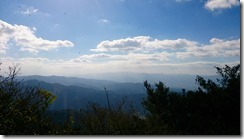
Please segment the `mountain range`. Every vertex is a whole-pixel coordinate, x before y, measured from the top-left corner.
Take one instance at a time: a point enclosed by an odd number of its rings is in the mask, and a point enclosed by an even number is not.
[[[128,103],[132,103],[136,110],[143,112],[143,108],[141,104],[142,100],[146,97],[146,91],[143,85],[143,80],[140,82],[136,82],[136,80],[129,82],[118,82],[114,81],[120,76],[110,75],[109,78],[115,77],[113,81],[103,80],[99,75],[100,79],[92,79],[72,77],[56,76],[45,76],[34,75],[30,76],[21,76],[17,78],[24,84],[28,86],[35,87],[39,87],[47,90],[51,92],[57,97],[53,104],[50,105],[49,110],[60,110],[69,109],[78,110],[86,107],[90,103],[94,103],[98,104],[102,106],[108,106],[107,99],[107,95],[110,102],[112,106],[116,106],[122,99],[126,99]],[[170,85],[175,87],[170,87],[171,92],[172,91],[181,93],[184,85],[186,90],[194,90],[195,86],[194,81],[194,77],[189,75],[174,76],[166,75],[168,76],[163,76],[162,80],[166,85],[166,86]],[[152,85],[160,80],[158,79],[162,76],[145,74],[146,75],[140,78],[144,78],[147,77]],[[208,79],[216,80],[216,76],[208,76]],[[131,79],[134,76],[130,75]]]
[[[112,107],[115,107],[122,99],[126,99],[127,103],[132,103],[135,108],[140,111],[142,110],[141,100],[147,96],[142,83],[118,83],[110,81],[97,80],[93,80],[80,78],[69,77],[53,76],[23,76],[19,78],[25,86],[35,87],[39,87],[49,91],[57,97],[54,103],[49,106],[49,110],[60,110],[69,109],[78,110],[86,107],[90,103],[94,103],[98,104],[102,106],[108,106],[107,101],[107,95]]]

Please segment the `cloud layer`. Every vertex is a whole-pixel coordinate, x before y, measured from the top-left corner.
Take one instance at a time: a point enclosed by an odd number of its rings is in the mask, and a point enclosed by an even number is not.
[[[71,76],[88,75],[86,74],[101,73],[129,72],[140,73],[151,73],[176,74],[182,74],[205,75],[216,75],[216,71],[213,66],[223,67],[226,64],[233,66],[240,63],[240,61],[226,62],[223,63],[219,62],[197,61],[195,62],[173,63],[156,63],[158,64],[150,63],[137,64],[127,61],[117,61],[102,63],[92,63],[85,60],[77,62],[75,59],[69,60],[61,60],[63,59],[55,60],[51,60],[47,58],[35,58],[29,57],[17,59],[7,57],[3,58],[0,58],[0,60],[2,63],[1,68],[3,72],[8,70],[8,66],[11,66],[12,62],[19,63],[22,70],[22,75],[52,75]]]
[[[170,56],[175,56],[180,59],[190,58],[197,57],[223,57],[240,56],[240,39],[232,40],[228,40],[213,38],[210,40],[210,44],[201,44],[195,41],[188,40],[179,38],[174,40],[167,40],[169,39],[162,40],[154,39],[148,36],[138,36],[136,37],[128,38],[109,41],[107,40],[102,42],[98,44],[96,49],[91,49],[91,51],[98,52],[103,52],[103,55],[105,55],[104,52],[109,53],[118,52],[122,52],[127,53],[126,57],[130,56],[141,57],[142,55],[149,58],[142,58],[145,59],[159,59],[168,60]],[[111,55],[108,57],[124,57],[126,56]]]
[[[1,36],[0,41],[0,53],[6,53],[7,48],[9,47],[9,43],[13,41],[15,45],[19,46],[20,47],[20,51],[27,51],[33,53],[37,53],[40,51],[47,51],[61,47],[73,47],[74,45],[73,43],[67,40],[60,40],[52,41],[44,39],[35,35],[36,28],[35,27],[31,28],[21,25],[12,25],[8,23],[1,20],[0,21],[0,32]]]

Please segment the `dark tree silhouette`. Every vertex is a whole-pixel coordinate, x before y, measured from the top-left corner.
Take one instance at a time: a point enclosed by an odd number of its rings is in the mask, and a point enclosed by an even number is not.
[[[45,115],[45,111],[50,103],[51,103],[55,100],[55,96],[54,96],[49,92],[45,90],[38,88],[31,88],[23,86],[22,84],[15,79],[18,74],[20,70],[17,65],[13,66],[14,67],[9,67],[9,72],[6,78],[2,74],[0,77],[0,130],[0,134],[7,135],[22,135],[45,134],[49,134],[50,127],[49,122],[50,124],[50,118]]]
[[[169,89],[161,82],[155,85],[155,89],[152,88],[150,84],[145,80],[144,85],[147,91],[147,97],[142,103],[149,113],[147,116],[147,120],[149,120],[151,132],[151,134],[191,134],[202,135],[211,134],[218,135],[222,134],[233,135],[240,135],[240,65],[230,67],[226,65],[224,68],[214,67],[217,69],[217,73],[221,76],[217,83],[210,80],[206,80],[200,76],[196,76],[196,81],[199,86],[198,90],[180,94],[179,93],[169,92]]]

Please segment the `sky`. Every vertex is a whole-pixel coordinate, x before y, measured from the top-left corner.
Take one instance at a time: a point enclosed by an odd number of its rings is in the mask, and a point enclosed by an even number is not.
[[[221,67],[227,64],[233,66],[240,63],[240,1],[236,0],[10,0],[0,0],[0,59],[2,72],[8,69],[7,67],[18,63],[21,68],[21,75],[49,75],[78,76],[87,74],[104,73],[120,73],[124,72],[139,73],[183,74],[206,75],[212,75],[217,73],[213,66]]]

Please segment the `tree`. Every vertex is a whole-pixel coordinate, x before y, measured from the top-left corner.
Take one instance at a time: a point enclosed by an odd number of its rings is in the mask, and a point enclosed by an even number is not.
[[[145,126],[143,119],[140,118],[132,108],[127,109],[128,105],[130,108],[131,104],[130,106],[125,99],[123,99],[118,103],[117,107],[107,107],[109,108],[99,106],[99,105],[93,103],[93,104],[88,105],[87,109],[83,110],[82,109],[82,114],[80,124],[80,131],[79,133],[87,135],[136,135],[145,134],[144,130],[143,129]]]
[[[168,88],[161,82],[155,85],[155,89],[146,81],[145,80],[144,85],[147,91],[147,97],[142,103],[149,113],[147,117],[150,126],[149,133],[154,134],[194,134],[199,135],[214,134],[212,135],[227,134],[236,135],[240,134],[240,65],[230,67],[226,65],[224,68],[215,67],[217,71],[221,78],[217,80],[217,83],[210,80],[205,80],[203,77],[199,76],[196,77],[196,81],[199,85],[198,90],[194,91],[189,91],[185,94],[186,93],[181,94],[172,92],[169,92],[169,88]]]
[[[168,132],[169,126],[167,122],[167,120],[169,117],[170,116],[168,104],[169,104],[169,88],[164,85],[164,83],[160,82],[157,84],[155,84],[155,90],[146,80],[144,83],[147,93],[147,98],[143,100],[142,104],[149,113],[147,116],[147,122],[149,130],[148,129],[148,134],[167,134]]]
[[[45,134],[49,134],[50,124],[50,119],[45,113],[46,108],[47,110],[48,105],[52,103],[56,97],[49,92],[40,88],[30,88],[25,86],[19,82],[16,78],[20,71],[20,67],[19,69],[17,64],[12,67],[9,67],[9,73],[5,78],[2,74],[0,77],[0,133],[6,135],[22,135]]]
[[[226,65],[223,68],[215,67],[217,70],[217,74],[219,74],[221,78],[217,79],[218,83],[218,84],[215,83],[210,80],[207,81],[202,78],[203,77],[197,76],[196,80],[198,83],[200,87],[199,88],[196,92],[200,93],[201,92],[206,93],[208,97],[209,107],[209,114],[210,112],[212,116],[212,120],[210,117],[209,119],[212,124],[211,126],[214,128],[216,133],[223,134],[240,134],[240,64],[237,65],[232,67]]]

